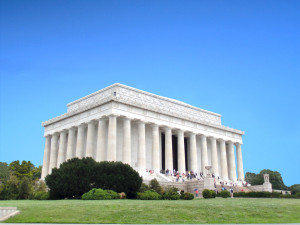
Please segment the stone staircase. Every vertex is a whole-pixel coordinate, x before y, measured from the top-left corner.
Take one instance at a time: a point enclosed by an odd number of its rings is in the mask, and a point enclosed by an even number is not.
[[[250,192],[251,190],[247,187],[240,186],[236,186],[224,185],[225,188],[229,191],[230,188],[234,189],[233,190],[233,192],[243,192],[241,191],[246,192]],[[222,186],[220,185],[216,185],[218,191],[220,192],[222,190]]]
[[[0,207],[0,221],[3,221],[20,213],[20,211],[16,209],[18,208],[14,207]]]

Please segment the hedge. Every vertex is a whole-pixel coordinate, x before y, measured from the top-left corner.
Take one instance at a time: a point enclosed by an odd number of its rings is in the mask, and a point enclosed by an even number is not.
[[[300,194],[299,193],[298,197],[295,195],[282,195],[281,193],[277,192],[257,192],[251,191],[253,192],[237,192],[233,193],[234,197],[251,198],[300,198]]]

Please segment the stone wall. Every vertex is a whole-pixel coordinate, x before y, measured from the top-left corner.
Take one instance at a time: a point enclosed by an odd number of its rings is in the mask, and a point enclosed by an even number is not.
[[[163,182],[161,181],[159,182],[161,186],[165,189],[165,188],[174,187],[178,189],[178,190],[182,190],[185,192],[187,192],[195,194],[195,189],[198,189],[199,193],[199,196],[202,197],[202,192],[205,188],[206,189],[214,190],[214,182],[213,178],[206,178],[203,180],[199,180],[201,181],[195,180],[194,180],[183,182]],[[149,184],[149,180],[148,182],[144,182],[147,184]]]

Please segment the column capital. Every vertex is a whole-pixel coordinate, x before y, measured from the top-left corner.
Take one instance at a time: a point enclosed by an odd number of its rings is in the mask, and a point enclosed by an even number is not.
[[[89,121],[87,123],[88,125],[91,124],[95,125],[96,121],[94,120]]]
[[[221,138],[218,138],[217,141],[219,141],[221,143],[225,142],[225,140]]]
[[[196,138],[196,133],[192,132],[188,132],[188,134],[191,138],[191,136],[195,136]]]
[[[206,135],[202,134],[199,135],[199,136],[201,139],[202,140],[206,139],[208,137]]]
[[[50,135],[53,137],[58,137],[60,135],[58,134],[60,133],[56,132]]]
[[[157,126],[159,129],[159,125],[154,123],[150,123],[149,126],[152,127],[156,128]]]
[[[86,123],[82,123],[78,125],[78,128],[86,127],[88,125]]]
[[[109,115],[107,116],[109,117],[120,117],[120,115],[113,113]]]
[[[218,139],[213,136],[209,136],[208,139],[213,141],[216,140]]]
[[[103,116],[102,116],[96,119],[98,121],[106,121],[110,118],[109,117],[105,115]]]
[[[166,131],[172,131],[172,128],[165,126],[163,127],[162,128]]]
[[[74,126],[71,127],[67,129],[70,131],[71,130],[76,130],[78,128]]]
[[[231,145],[235,144],[230,140],[226,141],[227,144]]]
[[[238,142],[234,143],[236,146],[241,146],[242,144]]]
[[[68,130],[65,129],[59,132],[61,134],[68,133]]]
[[[126,117],[122,117],[120,118],[124,121],[131,121],[132,119],[133,118]]]
[[[145,121],[139,120],[135,122],[138,124],[144,124],[145,126],[146,122]]]
[[[183,134],[184,136],[185,131],[180,129],[177,129],[176,132],[178,135],[181,134]]]

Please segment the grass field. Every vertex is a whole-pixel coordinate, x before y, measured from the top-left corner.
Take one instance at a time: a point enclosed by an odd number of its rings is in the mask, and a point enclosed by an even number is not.
[[[179,200],[175,201],[160,200],[156,201],[126,200],[108,200],[94,201],[72,200],[40,201],[34,200],[0,201],[0,206],[14,206],[21,210],[20,214],[4,222],[20,222],[25,223],[29,222],[44,223],[143,223],[141,224],[150,223],[208,223],[300,223],[300,199],[226,199],[218,198],[216,199],[197,199],[190,201]]]

